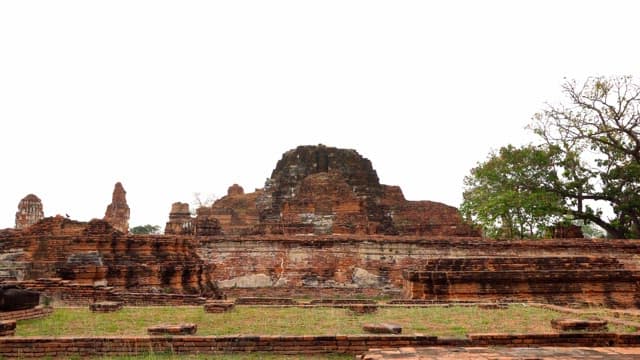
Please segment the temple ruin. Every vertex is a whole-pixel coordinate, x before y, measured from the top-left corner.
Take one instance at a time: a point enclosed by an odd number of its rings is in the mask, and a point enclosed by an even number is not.
[[[44,218],[43,206],[41,200],[37,196],[33,194],[29,194],[22,199],[19,203],[15,218],[15,229],[24,229],[38,222]]]
[[[116,229],[124,233],[127,233],[129,229],[129,224],[130,210],[126,200],[126,192],[119,181],[115,185],[112,197],[112,201],[108,206],[105,213],[104,220],[108,222]]]
[[[204,301],[200,296],[254,297],[259,296],[367,297],[382,296],[402,302],[465,301],[533,301],[553,303],[585,303],[615,307],[640,307],[640,270],[636,254],[640,253],[640,240],[565,238],[574,233],[562,232],[562,239],[516,240],[494,240],[481,237],[477,229],[465,223],[456,208],[436,202],[406,200],[400,187],[381,184],[371,162],[353,150],[319,146],[299,146],[283,154],[263,188],[247,193],[238,183],[230,186],[225,196],[192,212],[188,204],[179,202],[172,204],[164,235],[134,235],[128,233],[129,209],[122,184],[117,183],[104,219],[81,222],[58,216],[43,219],[28,227],[0,230],[0,282],[17,282],[39,291],[57,294],[70,303],[95,300],[125,299],[129,301],[198,303]],[[41,209],[35,196],[21,202],[21,209]]]
[[[247,194],[238,184],[231,185],[226,196],[216,201],[206,213],[219,220],[222,233],[239,235],[256,234],[362,234],[444,236],[479,236],[479,231],[464,223],[457,209],[440,203],[428,201],[409,201],[405,199],[400,187],[381,184],[370,160],[361,156],[357,151],[317,145],[313,146],[301,146],[284,153],[263,188]]]

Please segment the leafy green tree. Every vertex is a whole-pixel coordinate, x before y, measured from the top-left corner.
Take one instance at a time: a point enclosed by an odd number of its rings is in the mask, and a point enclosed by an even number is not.
[[[535,116],[530,127],[542,140],[541,145],[516,148],[510,145],[491,155],[486,162],[478,165],[465,180],[464,200],[461,209],[466,216],[485,227],[488,236],[507,237],[539,236],[541,227],[555,221],[582,221],[584,225],[594,224],[605,230],[610,237],[627,238],[640,236],[640,87],[631,77],[597,78],[589,79],[580,85],[573,81],[567,81],[562,87],[566,100],[558,105],[550,105]],[[613,211],[613,218],[606,218],[601,206],[610,206]]]
[[[545,144],[558,148],[561,156],[562,180],[549,189],[565,198],[569,206],[567,210],[574,218],[592,222],[604,229],[611,237],[627,238],[640,236],[640,84],[635,83],[629,75],[615,78],[593,77],[580,85],[573,81],[567,81],[562,87],[568,101],[559,105],[550,105],[543,111],[535,115],[531,129],[544,140]],[[614,217],[610,219],[604,218],[599,204],[607,204],[613,209]]]
[[[136,226],[130,229],[131,234],[158,234],[160,230],[160,226],[156,225],[147,224],[147,225]]]
[[[519,149],[509,145],[490,155],[488,160],[471,170],[471,174],[465,178],[465,190],[461,210],[464,216],[483,227],[485,235],[494,238],[529,238],[543,236],[547,227],[560,220],[564,210],[563,198],[554,193],[546,190],[540,183],[551,184],[557,181],[554,164],[558,152],[542,147],[527,146]]]

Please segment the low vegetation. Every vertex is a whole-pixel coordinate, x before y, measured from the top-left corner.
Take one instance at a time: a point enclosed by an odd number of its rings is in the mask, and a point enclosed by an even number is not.
[[[356,315],[346,309],[336,308],[295,308],[237,307],[230,312],[218,314],[205,313],[202,307],[128,307],[114,313],[93,313],[85,308],[58,308],[48,318],[19,321],[16,336],[99,336],[146,335],[146,328],[156,324],[197,323],[199,335],[305,335],[362,334],[362,324],[373,322],[393,322],[402,325],[404,334],[422,333],[430,335],[462,337],[469,333],[495,332],[504,333],[550,332],[550,319],[567,316],[554,311],[515,304],[505,309],[480,309],[476,307],[446,307],[380,308],[375,314]],[[623,328],[609,327],[613,331],[629,331]]]

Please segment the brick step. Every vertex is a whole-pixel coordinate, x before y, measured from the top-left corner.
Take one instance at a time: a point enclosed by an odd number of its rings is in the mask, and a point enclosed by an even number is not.
[[[590,282],[612,280],[635,283],[640,280],[640,271],[618,270],[593,270],[589,271],[581,270],[546,270],[534,271],[426,271],[404,270],[403,275],[404,279],[411,281],[416,281],[421,283],[444,284],[484,281],[499,282],[508,282],[521,281],[530,283],[543,282],[574,281],[586,280]]]
[[[428,260],[423,264],[416,268],[422,271],[494,271],[527,270],[533,271],[540,270],[549,270],[553,269],[562,270],[580,269],[591,270],[605,270],[624,269],[624,264],[620,263],[616,258],[608,257],[591,257],[587,256],[565,257],[552,256],[554,257],[507,257],[489,258],[485,257],[477,258],[462,257],[458,258],[444,258]]]

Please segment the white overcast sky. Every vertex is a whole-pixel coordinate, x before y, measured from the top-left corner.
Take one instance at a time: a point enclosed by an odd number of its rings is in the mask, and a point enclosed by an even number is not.
[[[133,1],[0,1],[0,228],[12,227],[19,200],[30,192],[42,198],[46,216],[69,213],[77,221],[103,217],[116,181],[121,181],[127,191],[132,226],[150,223],[164,226],[173,201],[193,202],[193,192],[223,196],[231,183],[239,183],[248,191],[261,187],[284,152],[301,144],[320,144],[355,149],[371,160],[382,183],[401,186],[408,200],[435,200],[459,207],[465,174],[492,149],[511,143],[519,145],[536,140],[524,127],[546,101],[559,102],[563,77],[581,80],[594,75],[640,74],[639,2],[633,1]]]

